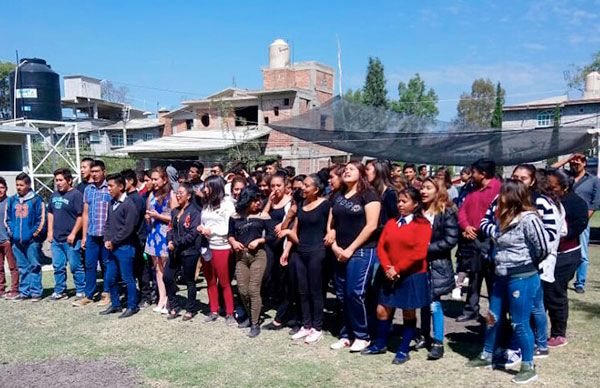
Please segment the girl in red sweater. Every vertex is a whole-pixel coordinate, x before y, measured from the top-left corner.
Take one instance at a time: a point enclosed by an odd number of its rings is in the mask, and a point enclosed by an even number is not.
[[[380,237],[377,249],[378,256],[385,276],[379,295],[379,303],[377,307],[377,338],[372,345],[362,351],[362,355],[382,354],[386,353],[387,336],[392,323],[395,309],[400,307],[403,311],[404,325],[401,343],[392,364],[401,364],[407,361],[410,342],[415,337],[416,319],[415,310],[431,304],[431,298],[427,272],[427,252],[432,233],[430,224],[422,213],[422,203],[419,191],[410,187],[399,193],[398,207],[400,214],[399,219],[392,219],[387,222]]]

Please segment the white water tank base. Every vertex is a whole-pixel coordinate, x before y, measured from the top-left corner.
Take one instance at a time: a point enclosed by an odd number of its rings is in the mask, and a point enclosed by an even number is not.
[[[282,39],[276,39],[269,47],[269,68],[273,69],[276,68],[284,68],[290,66],[290,49],[288,44]]]

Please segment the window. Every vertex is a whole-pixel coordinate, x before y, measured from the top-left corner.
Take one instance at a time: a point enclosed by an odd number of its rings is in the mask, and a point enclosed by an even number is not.
[[[186,128],[187,130],[191,130],[193,127],[193,119],[187,119],[186,122]]]
[[[289,106],[290,104],[290,100],[289,98],[285,98],[283,104],[285,106]]]
[[[143,136],[143,141],[149,141],[154,139],[155,137],[153,133],[144,133]]]
[[[208,113],[205,113],[201,118],[201,122],[204,127],[208,127],[210,124],[210,118]]]
[[[266,116],[264,118],[264,124],[269,124],[269,118],[270,117]]]
[[[553,119],[554,113],[549,111],[545,111],[543,112],[539,112],[537,116],[537,127],[549,127],[553,125]]]
[[[274,114],[275,116],[279,116],[279,108],[280,107],[276,106],[272,109],[274,110]]]
[[[99,143],[101,142],[101,138],[99,133],[95,132],[91,132],[89,138],[90,143]]]
[[[119,133],[120,134],[111,134],[110,137],[110,142],[112,147],[123,147],[123,134]]]

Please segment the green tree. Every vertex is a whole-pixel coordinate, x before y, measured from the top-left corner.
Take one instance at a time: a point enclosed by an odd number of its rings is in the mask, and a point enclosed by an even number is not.
[[[343,98],[347,101],[355,103],[363,103],[363,98],[362,94],[361,89],[356,89],[354,92],[352,89],[348,89],[344,95]]]
[[[10,88],[9,81],[9,73],[15,68],[15,64],[10,62],[6,62],[0,61],[0,118],[8,118],[11,114]]]
[[[472,126],[486,128],[490,126],[492,115],[496,100],[496,88],[490,79],[476,79],[472,84],[470,93],[463,93],[460,98],[457,108],[457,114],[456,123],[460,126]],[[500,88],[500,95],[503,101],[505,94],[504,89]]]
[[[384,67],[380,60],[376,57],[369,57],[369,61],[365,83],[363,90],[363,103],[374,106],[388,108],[387,91],[385,85]]]
[[[437,116],[439,112],[437,107],[438,97],[433,89],[426,90],[425,83],[417,72],[414,77],[409,80],[407,85],[403,82],[399,82],[398,88],[399,100],[391,103],[391,109],[405,116],[414,116],[429,119],[433,119]]]
[[[572,64],[569,69],[564,72],[564,76],[567,83],[568,88],[572,90],[577,90],[583,92],[585,83],[585,77],[591,72],[595,71],[600,72],[600,50],[592,55],[592,62],[582,67]]]
[[[502,128],[503,111],[502,110],[504,102],[504,94],[502,90],[500,82],[498,82],[496,89],[495,101],[495,105],[491,121],[491,128]]]

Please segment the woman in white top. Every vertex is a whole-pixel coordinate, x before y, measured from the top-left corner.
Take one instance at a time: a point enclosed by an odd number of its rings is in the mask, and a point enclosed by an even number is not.
[[[237,324],[233,315],[234,309],[233,296],[229,271],[229,259],[231,251],[231,247],[227,240],[230,216],[236,212],[233,203],[225,197],[223,180],[217,176],[209,176],[204,183],[205,202],[201,214],[201,223],[197,230],[208,239],[210,250],[202,256],[202,262],[205,277],[207,281],[210,313],[205,319],[206,323],[213,322],[218,319],[219,303],[219,294],[217,286],[217,280],[222,290],[226,314],[226,324],[231,325]]]

